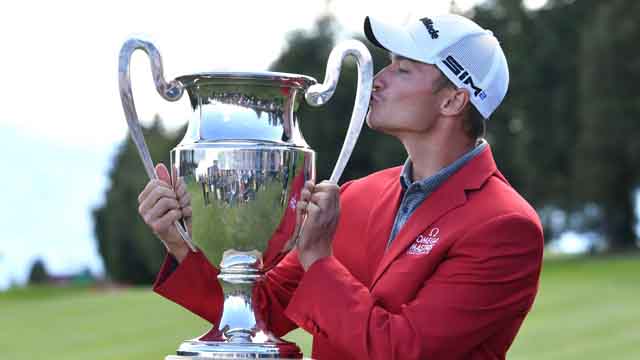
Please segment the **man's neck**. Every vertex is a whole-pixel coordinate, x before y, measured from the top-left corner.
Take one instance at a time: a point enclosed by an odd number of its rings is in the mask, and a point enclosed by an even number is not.
[[[418,181],[424,179],[433,175],[459,158],[472,149],[475,145],[475,141],[464,134],[456,133],[454,134],[442,132],[438,134],[424,134],[421,136],[409,136],[401,139],[408,154],[412,162],[412,181]]]

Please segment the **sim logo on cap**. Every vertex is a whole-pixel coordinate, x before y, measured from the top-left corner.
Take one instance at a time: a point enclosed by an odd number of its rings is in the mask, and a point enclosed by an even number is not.
[[[449,55],[442,61],[458,78],[464,84],[469,86],[474,92],[474,96],[478,97],[483,101],[487,96],[483,89],[476,86],[471,76],[457,60],[453,56]]]

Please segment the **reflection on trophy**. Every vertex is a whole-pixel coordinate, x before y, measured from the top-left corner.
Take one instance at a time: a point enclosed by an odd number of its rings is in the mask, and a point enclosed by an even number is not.
[[[297,238],[295,206],[304,182],[315,179],[315,153],[306,143],[300,131],[298,114],[304,98],[313,106],[320,106],[329,100],[336,88],[343,57],[353,55],[357,60],[359,75],[356,103],[344,144],[330,181],[337,183],[354,147],[365,117],[371,92],[373,72],[371,58],[366,48],[359,42],[351,40],[338,45],[330,55],[324,84],[317,84],[315,79],[301,75],[265,72],[259,73],[205,73],[182,76],[168,83],[164,80],[160,54],[151,43],[132,38],[124,44],[120,54],[119,74],[121,96],[130,131],[150,178],[156,177],[135,111],[129,78],[129,63],[131,55],[136,49],[143,49],[150,57],[156,89],[166,100],[177,101],[186,89],[192,109],[185,137],[171,152],[172,176],[182,177],[191,198],[192,215],[189,233],[184,223],[175,223],[181,234],[194,251],[202,251],[212,264],[220,264],[218,278],[224,291],[224,309],[219,323],[203,337],[183,342],[177,351],[177,355],[204,358],[301,358],[302,354],[296,345],[278,338],[270,332],[253,300],[252,293],[264,278],[264,273],[276,265]]]

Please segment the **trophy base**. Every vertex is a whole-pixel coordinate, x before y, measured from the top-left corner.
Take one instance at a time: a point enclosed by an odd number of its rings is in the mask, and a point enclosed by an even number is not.
[[[302,359],[302,354],[298,346],[292,343],[287,342],[271,343],[232,343],[224,341],[211,341],[189,340],[182,343],[177,352],[178,357],[167,357],[167,359],[187,359],[191,360],[208,359],[290,359]]]

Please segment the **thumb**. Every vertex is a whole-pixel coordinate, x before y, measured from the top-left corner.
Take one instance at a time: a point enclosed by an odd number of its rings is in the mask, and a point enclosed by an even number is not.
[[[157,164],[155,168],[158,178],[162,181],[170,185],[171,185],[171,178],[167,168],[164,164],[160,163],[158,164]]]

